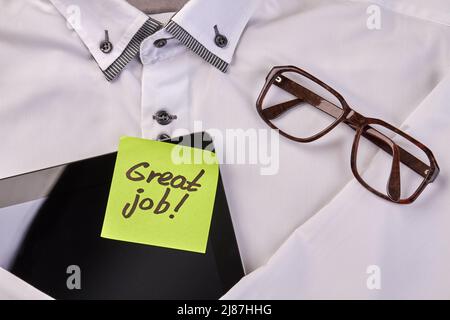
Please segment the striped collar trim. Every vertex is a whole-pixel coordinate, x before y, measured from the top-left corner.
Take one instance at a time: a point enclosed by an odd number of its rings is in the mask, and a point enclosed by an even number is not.
[[[120,0],[99,1],[83,0],[77,0],[75,5],[72,0],[50,0],[59,12],[66,18],[68,25],[76,32],[95,60],[108,81],[114,81],[125,68],[129,62],[139,54],[142,42],[163,27],[161,23],[138,10],[126,1]],[[218,0],[189,0],[183,8],[175,14],[165,27],[166,31],[171,34],[189,49],[222,72],[226,72],[231,64],[238,42],[251,16],[256,8],[263,0],[230,1]],[[111,51],[105,53],[101,45],[102,41],[111,39]],[[219,33],[225,37],[225,44],[222,45],[216,41],[216,37]]]
[[[139,54],[141,44],[145,39],[161,29],[164,26],[159,22],[151,18],[149,18],[133,37],[121,54],[109,67],[102,71],[108,81],[112,81],[118,77],[121,72],[131,60]],[[204,46],[184,29],[175,22],[171,20],[166,26],[165,29],[184,45],[213,66],[225,73],[227,71],[229,64],[213,53]]]
[[[159,30],[164,26],[161,23],[151,18],[149,18],[133,37],[128,44],[122,53],[109,67],[102,71],[108,81],[113,81],[133,58],[139,54],[141,43],[147,38]],[[166,25],[165,29],[184,45],[213,66],[225,73],[227,71],[229,64],[225,61],[210,51],[188,32],[172,20]]]
[[[188,32],[172,20],[166,25],[166,30],[187,47],[206,61],[221,71],[226,72],[228,68],[229,64],[213,53],[209,50]]]
[[[162,28],[162,24],[159,22],[151,18],[149,18],[144,24],[137,32],[132,38],[126,47],[118,58],[108,67],[102,71],[108,81],[113,81],[121,72],[132,59],[137,56],[140,50],[140,46],[143,41],[148,37],[157,31]]]

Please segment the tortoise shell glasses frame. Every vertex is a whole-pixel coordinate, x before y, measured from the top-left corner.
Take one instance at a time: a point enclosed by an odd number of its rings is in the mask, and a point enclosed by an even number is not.
[[[351,152],[351,169],[356,179],[368,190],[382,198],[395,203],[408,204],[416,200],[426,187],[436,179],[439,173],[439,167],[433,153],[424,145],[406,133],[380,119],[365,117],[351,108],[345,100],[337,91],[307,72],[295,66],[276,66],[267,74],[266,81],[256,103],[258,113],[268,126],[279,131],[281,135],[291,140],[302,143],[312,142],[327,134],[339,124],[344,123],[356,131]],[[359,143],[362,138],[369,141],[392,156],[392,164],[386,187],[386,193],[382,193],[371,186],[363,179],[357,169],[357,158]],[[330,125],[319,132],[307,138],[294,136],[282,130],[275,125],[273,120],[284,114],[290,110],[302,105],[303,103],[307,103],[334,119]],[[424,179],[416,190],[407,198],[401,198],[400,163],[406,166]],[[429,161],[428,165],[400,146],[385,134],[373,127],[383,127],[405,139],[424,152]],[[336,105],[325,98],[286,76],[285,74],[296,74],[305,78],[324,89],[339,101],[342,107]],[[272,86],[282,89],[294,97],[293,99],[264,108],[263,107],[267,93]]]

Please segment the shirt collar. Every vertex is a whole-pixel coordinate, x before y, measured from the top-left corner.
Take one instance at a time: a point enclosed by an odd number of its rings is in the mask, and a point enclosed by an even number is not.
[[[57,9],[66,19],[69,26],[75,30],[109,81],[114,80],[126,66],[139,52],[140,45],[144,39],[163,27],[161,23],[147,16],[124,0],[79,0],[75,2],[71,0],[50,0]],[[190,0],[180,11],[176,13],[165,27],[169,33],[194,52],[212,65],[225,72],[231,62],[240,38],[254,10],[262,0]],[[107,30],[109,39],[114,47],[110,53],[104,53],[100,48],[100,44],[105,38],[105,30]],[[226,46],[217,44],[217,35],[224,36],[226,40]]]

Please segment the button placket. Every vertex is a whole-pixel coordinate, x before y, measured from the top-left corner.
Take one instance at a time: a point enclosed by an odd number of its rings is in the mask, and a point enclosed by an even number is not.
[[[185,63],[181,54],[188,51],[185,46],[179,44],[177,40],[170,40],[172,36],[163,30],[161,30],[145,40],[141,47],[141,60],[143,64],[142,93],[142,107],[141,116],[142,134],[145,138],[161,140],[168,140],[179,129],[184,129],[189,127],[189,109],[190,101],[189,97],[190,81],[189,71],[191,67]],[[169,60],[166,57],[176,57]],[[161,43],[165,43],[163,47]]]
[[[165,59],[169,57],[172,57],[188,49],[183,45],[169,33],[165,29],[161,29],[143,41],[141,45],[140,52],[140,57],[141,61],[144,65],[153,64]]]

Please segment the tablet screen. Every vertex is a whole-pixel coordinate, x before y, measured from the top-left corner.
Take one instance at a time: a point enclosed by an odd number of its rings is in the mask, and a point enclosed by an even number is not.
[[[112,153],[102,156],[6,179],[0,180],[0,265],[40,290],[57,299],[218,299],[243,276],[243,270],[221,179],[219,180],[206,253],[203,254],[107,239],[100,237],[116,155]],[[68,280],[75,269],[79,271],[79,288],[70,287]]]

